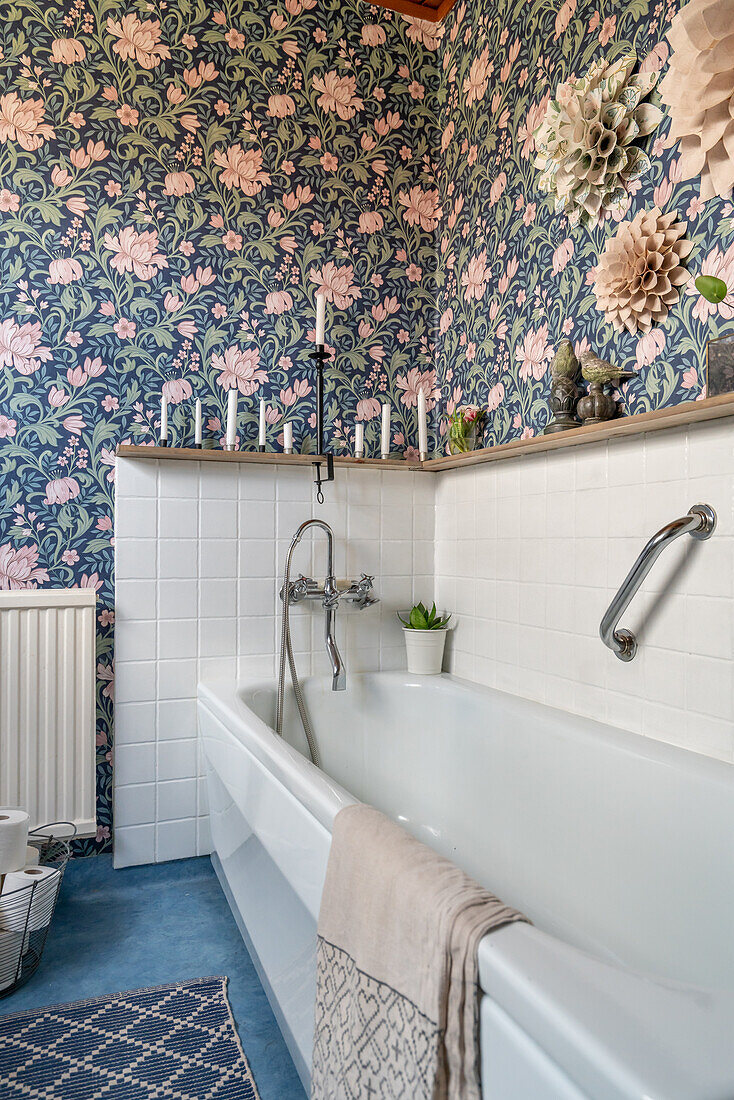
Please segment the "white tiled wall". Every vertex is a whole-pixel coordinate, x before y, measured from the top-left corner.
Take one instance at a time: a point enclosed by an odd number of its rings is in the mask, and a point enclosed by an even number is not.
[[[207,811],[196,742],[195,699],[197,680],[221,674],[273,677],[278,633],[276,594],[290,537],[304,519],[316,514],[333,525],[338,576],[374,573],[381,604],[364,612],[339,611],[339,639],[349,672],[403,666],[403,642],[394,612],[423,597],[457,613],[447,664],[457,675],[734,762],[734,433],[728,420],[524,457],[434,476],[400,471],[339,470],[323,507],[312,504],[311,469],[121,460],[117,461],[116,576],[115,860],[118,866],[175,858],[208,851]],[[640,647],[633,663],[623,664],[597,637],[601,615],[644,544],[657,529],[701,500],[715,507],[719,522],[715,537],[701,544],[685,536],[665,551],[622,621],[639,635]],[[293,612],[294,641],[302,673],[327,671],[319,611],[299,605]],[[325,567],[322,535],[298,548],[294,569],[321,578]]]
[[[734,431],[728,419],[677,430],[524,457],[442,475],[437,483],[436,541],[436,588],[439,604],[457,611],[449,662],[455,674],[732,762],[734,758],[734,520]],[[697,542],[686,535],[665,550],[620,624],[638,632],[640,647],[633,662],[624,664],[602,645],[597,632],[603,612],[646,541],[665,523],[685,513],[696,502],[710,503],[718,513],[718,529],[710,541]]]
[[[338,637],[348,672],[401,667],[404,647],[394,610],[409,606],[413,598],[431,598],[433,590],[434,482],[431,478],[406,471],[340,470],[323,506],[314,504],[310,469],[210,463],[152,462],[120,459],[117,464],[116,545],[115,864],[119,866],[172,859],[209,851],[205,788],[197,755],[195,701],[197,681],[212,676],[273,677],[279,631],[277,594],[289,541],[301,521],[315,515],[331,524],[336,536],[336,573],[341,577],[373,573],[381,603],[363,612],[347,607],[338,612]],[[299,671],[325,673],[329,668],[323,648],[323,619],[318,609],[301,605],[293,609],[292,624]],[[305,538],[294,555],[293,570],[322,578],[325,570],[325,538],[320,534]]]

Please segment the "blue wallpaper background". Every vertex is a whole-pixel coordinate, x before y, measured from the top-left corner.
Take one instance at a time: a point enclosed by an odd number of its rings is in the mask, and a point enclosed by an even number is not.
[[[468,400],[489,406],[486,443],[535,434],[546,424],[550,357],[561,335],[640,371],[625,391],[630,413],[695,399],[705,393],[705,342],[732,322],[734,297],[712,308],[689,286],[663,326],[640,338],[616,335],[595,308],[592,270],[615,221],[572,229],[537,187],[532,134],[556,85],[601,56],[612,58],[632,47],[644,68],[664,68],[669,52],[663,36],[676,3],[537,2],[461,0],[440,28],[355,1],[318,0],[120,3],[116,0],[18,0],[5,7],[0,41],[0,588],[83,585],[98,591],[98,835],[79,851],[102,851],[110,844],[114,613],[113,566],[114,449],[118,441],[152,443],[157,435],[161,389],[169,399],[174,440],[191,441],[193,398],[203,398],[207,431],[220,440],[229,387],[240,391],[240,443],[255,442],[258,398],[267,398],[269,443],[278,449],[285,418],[294,421],[296,448],[313,449],[314,393],[307,355],[313,343],[313,297],[322,287],[330,300],[327,341],[338,352],[327,382],[326,430],[335,450],[351,449],[355,418],[365,421],[368,453],[378,451],[380,401],[392,402],[394,452],[414,456],[416,392],[427,391],[434,447],[442,448],[443,414]],[[629,214],[654,203],[686,220],[694,248],[687,267],[734,281],[734,211],[730,200],[699,201],[697,181],[680,182],[666,118],[645,145],[653,168],[630,195]]]

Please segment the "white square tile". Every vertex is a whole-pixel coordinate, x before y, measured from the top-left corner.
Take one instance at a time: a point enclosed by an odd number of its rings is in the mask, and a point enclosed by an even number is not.
[[[132,866],[148,864],[155,862],[155,826],[150,824],[115,828],[114,837],[114,845],[113,864],[116,869]]]
[[[156,839],[157,861],[162,862],[193,857],[197,854],[196,825],[195,818],[181,821],[160,822],[156,827]]]
[[[233,618],[213,619],[202,619],[199,625],[199,654],[203,658],[226,656],[235,656],[237,652],[237,620]]]
[[[193,697],[196,693],[197,677],[197,660],[175,660],[162,660],[158,662],[158,699],[162,701],[173,699],[184,699]]]
[[[116,461],[116,472],[115,481],[117,498],[146,497],[156,497],[158,489],[158,461],[123,459],[118,457]]]
[[[275,505],[273,500],[245,500],[239,502],[239,538],[244,539],[272,539],[275,535]]]
[[[168,780],[195,778],[197,773],[196,748],[196,743],[194,739],[174,741],[159,741],[157,748],[157,779],[159,783]]]
[[[195,499],[199,497],[199,478],[200,464],[196,462],[162,462],[161,467],[159,491],[161,498],[174,499],[182,498]]]
[[[159,537],[163,539],[197,539],[199,532],[198,506],[194,499],[163,499],[159,500]]]
[[[146,498],[121,496],[119,490],[116,496],[115,519],[115,530],[116,538],[155,538],[157,534],[157,503],[155,497]]]
[[[274,578],[276,569],[275,548],[272,539],[245,539],[240,541],[239,548],[238,576],[242,578]]]
[[[156,792],[156,786],[154,782],[142,784],[135,784],[128,786],[116,785],[114,797],[114,818],[115,830],[121,827],[146,824],[155,822]]]
[[[202,816],[197,819],[197,855],[202,856],[209,855],[213,851],[213,847],[210,833],[209,820],[208,816]]]
[[[202,464],[200,488],[201,500],[213,499],[234,501],[238,498],[240,476],[239,463],[223,463],[211,462]]]
[[[117,662],[115,672],[115,696],[118,704],[137,703],[154,700],[156,696],[156,666],[154,661],[134,661],[130,662]]]
[[[264,583],[262,579],[250,578],[238,581],[238,606],[240,614],[244,616],[260,616],[273,614],[274,611],[280,612],[280,601],[277,597],[276,586],[279,590],[280,584],[272,584]]]
[[[162,781],[158,785],[158,809],[157,813],[158,821],[164,821],[195,817],[197,813],[197,779],[192,778],[188,779]]]
[[[155,620],[157,612],[157,586],[154,580],[135,580],[122,577],[118,573],[116,577],[115,590],[115,615],[118,628],[123,621]]]
[[[141,580],[154,578],[157,574],[157,548],[155,539],[138,539],[118,538],[115,547],[115,566],[117,575],[124,578]]]
[[[200,582],[199,601],[199,615],[203,618],[221,618],[236,615],[236,602],[237,588],[235,579],[220,580],[216,579],[204,579]]]
[[[132,661],[146,661],[155,659],[156,653],[156,623],[148,621],[137,622],[123,620],[117,626],[115,633],[115,658],[116,664]]]
[[[205,498],[200,501],[200,527],[203,538],[222,539],[236,538],[238,533],[238,506],[231,500],[210,500]]]
[[[198,657],[198,621],[194,619],[183,619],[179,620],[160,620],[158,624],[158,641],[157,654],[160,659],[189,659]]]
[[[115,704],[114,719],[114,740],[116,752],[123,745],[151,742],[156,740],[156,704],[152,701],[141,703],[121,703],[117,700]]]
[[[195,579],[198,574],[198,563],[199,543],[193,539],[165,539],[159,540],[159,559],[158,574],[161,579]]]
[[[159,741],[174,740],[191,740],[196,737],[197,729],[196,700],[192,698],[187,700],[172,700],[162,701],[157,704],[157,735]]]
[[[276,467],[241,464],[239,472],[239,500],[275,500]]]
[[[159,581],[158,590],[158,604],[159,614],[162,619],[195,618],[197,614],[197,606],[198,586],[196,580],[190,579],[167,579]]]
[[[124,786],[130,784],[141,784],[154,782],[156,777],[155,770],[155,745],[147,743],[139,744],[122,744],[116,748],[114,758],[115,780],[116,786]]]
[[[238,544],[236,540],[217,539],[204,537],[200,542],[199,559],[199,573],[202,578],[223,579],[235,578],[237,574],[237,552]]]

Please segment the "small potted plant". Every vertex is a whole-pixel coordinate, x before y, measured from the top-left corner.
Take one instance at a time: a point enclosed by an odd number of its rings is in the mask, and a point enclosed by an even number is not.
[[[481,439],[486,418],[486,412],[479,405],[466,404],[456,408],[447,418],[447,439],[449,454],[460,454],[469,452],[474,450]]]
[[[403,626],[403,631],[406,643],[408,671],[413,674],[424,675],[437,674],[441,673],[445,642],[451,615],[442,616],[437,613],[435,603],[429,611],[422,602],[412,608],[407,618],[397,614]]]

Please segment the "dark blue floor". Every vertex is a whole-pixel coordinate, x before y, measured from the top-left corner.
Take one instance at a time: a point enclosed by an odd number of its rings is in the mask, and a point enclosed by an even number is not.
[[[26,986],[0,1001],[0,1014],[208,975],[228,975],[228,995],[242,1043],[263,1100],[304,1100],[305,1093],[208,857],[114,871],[108,855],[70,861],[41,965]]]

